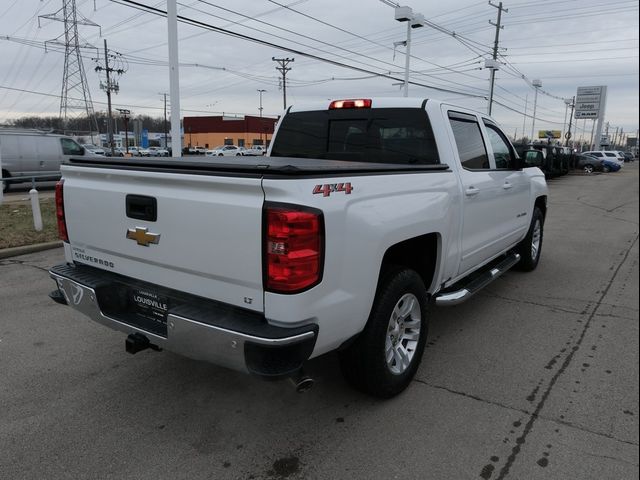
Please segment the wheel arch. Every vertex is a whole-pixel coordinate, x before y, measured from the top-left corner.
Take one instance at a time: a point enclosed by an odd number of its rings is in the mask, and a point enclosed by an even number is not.
[[[547,208],[547,197],[548,196],[544,195],[536,198],[534,205],[534,207],[538,207],[541,211],[543,215],[543,218],[546,218]]]
[[[378,279],[378,287],[387,269],[393,266],[402,266],[416,271],[421,278],[428,291],[430,291],[435,278],[439,258],[440,258],[441,245],[440,234],[433,232],[416,237],[404,240],[389,247],[384,254]]]

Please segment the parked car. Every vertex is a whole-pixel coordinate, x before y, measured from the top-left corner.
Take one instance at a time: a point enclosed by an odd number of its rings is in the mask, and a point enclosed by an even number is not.
[[[624,164],[624,158],[620,156],[618,152],[614,151],[589,151],[581,153],[589,155],[602,159],[607,159],[612,160],[618,163],[622,167]]]
[[[97,155],[105,155],[105,150],[101,147],[91,144],[83,144],[82,146],[87,150]]]
[[[617,162],[604,158],[598,158],[598,157],[586,154],[578,154],[576,157],[576,168],[581,170],[585,173],[590,174],[595,171],[610,172],[614,172],[619,171],[621,167]]]
[[[595,171],[601,171],[602,167],[602,160],[590,155],[584,154],[577,154],[575,158],[575,168],[582,171],[587,174],[591,174]]]
[[[138,147],[138,152],[139,156],[144,157],[148,157],[150,156],[150,152],[148,148],[140,147]]]
[[[199,146],[195,146],[193,147],[189,147],[188,152],[190,154],[205,154],[207,151],[208,150],[204,147]]]
[[[634,155],[630,152],[621,152],[623,156],[624,160],[624,162],[629,162],[634,161]]]
[[[156,156],[165,157],[169,156],[169,151],[163,148],[159,147],[150,147],[148,148],[149,156]]]
[[[113,151],[113,156],[118,157],[124,157],[126,153],[126,151],[124,147],[115,147]],[[112,156],[111,149],[109,148],[105,148],[105,156],[110,157]]]
[[[266,148],[262,145],[254,145],[244,151],[244,155],[253,156],[257,156],[266,154]]]
[[[622,165],[617,162],[618,161],[608,159],[604,159],[602,162],[602,171],[606,173],[609,172],[615,172],[619,171],[622,167]]]
[[[0,148],[2,159],[2,188],[5,193],[10,187],[10,183],[31,182],[30,176],[38,176],[42,181],[48,177],[55,178],[59,176],[61,163],[72,156],[88,156],[99,157],[69,137],[61,135],[48,133],[36,130],[6,129],[0,128]],[[12,179],[10,177],[23,177]]]
[[[132,156],[140,156],[139,147],[134,146],[128,148],[129,154]]]
[[[243,156],[243,148],[232,145],[222,145],[210,150],[207,150],[206,153],[207,156]]]

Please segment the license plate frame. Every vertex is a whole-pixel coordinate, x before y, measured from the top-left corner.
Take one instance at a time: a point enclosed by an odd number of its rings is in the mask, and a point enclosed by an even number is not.
[[[158,329],[166,331],[167,317],[170,305],[170,301],[169,297],[161,294],[149,288],[139,287],[131,287],[128,292],[131,306],[136,315],[146,319],[154,324]]]

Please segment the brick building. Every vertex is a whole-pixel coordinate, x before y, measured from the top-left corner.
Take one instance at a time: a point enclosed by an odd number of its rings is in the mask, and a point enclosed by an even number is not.
[[[248,147],[252,145],[268,145],[272,137],[277,119],[265,117],[246,116],[242,117],[210,116],[199,116],[197,117],[184,117],[183,121],[184,135],[183,145],[187,147],[201,146],[207,148],[212,148],[225,144]]]

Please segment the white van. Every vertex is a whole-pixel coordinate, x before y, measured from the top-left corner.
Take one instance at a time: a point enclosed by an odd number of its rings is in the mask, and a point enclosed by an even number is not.
[[[70,137],[34,130],[2,129],[0,131],[0,154],[2,158],[2,186],[3,192],[7,191],[11,183],[30,182],[32,178],[23,178],[37,175],[36,180],[44,180],[48,176],[54,179],[59,175],[61,162],[66,158],[85,155],[94,156]],[[13,176],[14,180],[10,180]]]

